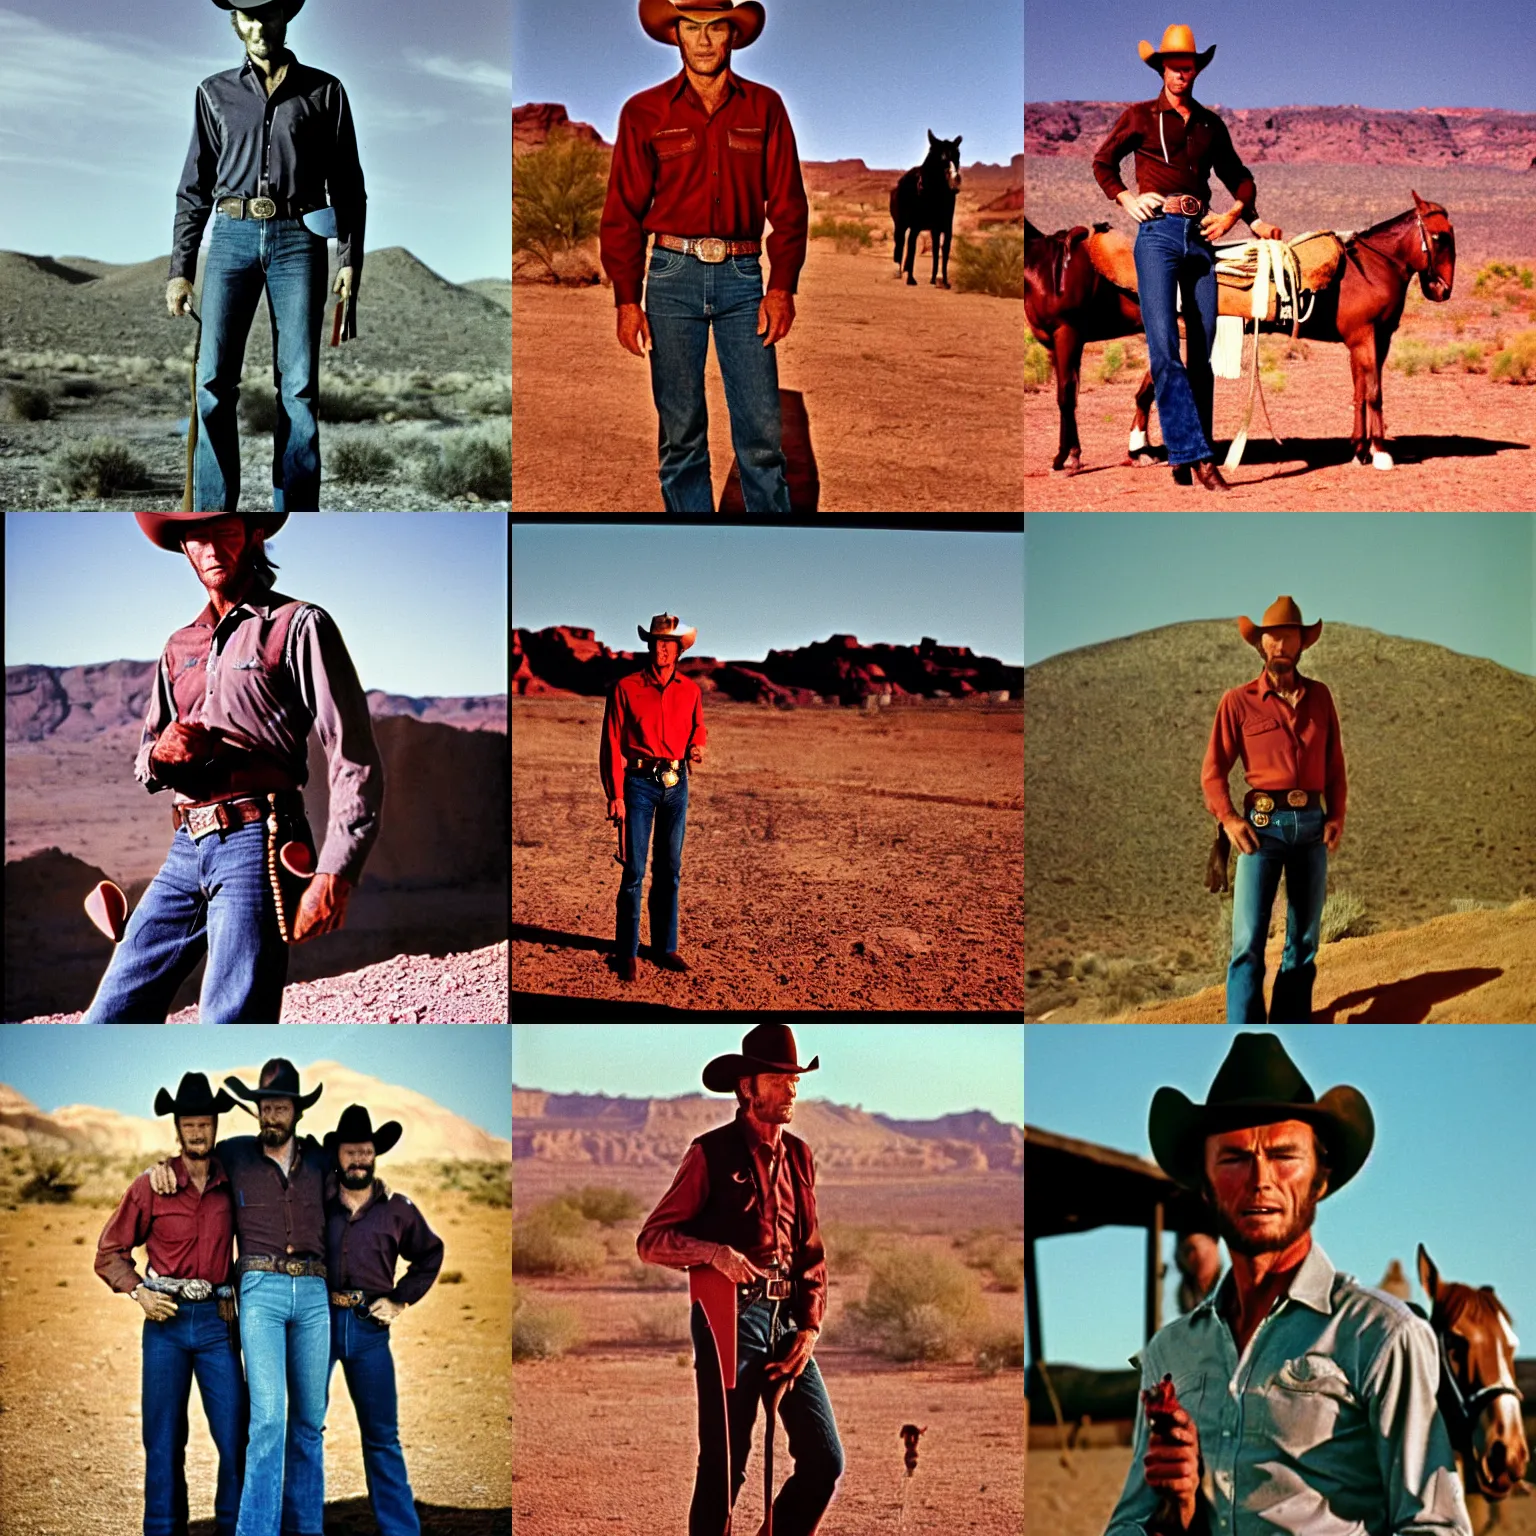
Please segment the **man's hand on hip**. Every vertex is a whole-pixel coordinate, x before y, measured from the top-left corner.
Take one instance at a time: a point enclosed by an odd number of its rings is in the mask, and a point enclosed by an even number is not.
[[[712,1266],[735,1283],[741,1285],[749,1284],[756,1279],[768,1278],[766,1272],[756,1266],[744,1255],[728,1245],[721,1245],[711,1262]]]
[[[388,1326],[404,1312],[406,1305],[386,1297],[379,1297],[366,1308],[366,1315],[376,1322]]]
[[[1222,822],[1227,831],[1230,840],[1240,853],[1253,854],[1258,853],[1260,846],[1260,840],[1256,831],[1244,818],[1235,815]]]
[[[773,1380],[786,1379],[791,1382],[803,1372],[811,1359],[816,1338],[816,1334],[802,1330],[796,1333],[789,1351],[781,1360],[771,1362],[764,1367],[764,1375]]]
[[[757,333],[764,336],[764,347],[771,346],[788,335],[795,317],[794,296],[785,290],[771,289],[764,294],[759,306]]]
[[[1166,1436],[1151,1436],[1143,1462],[1145,1480],[1150,1487],[1169,1496],[1177,1506],[1183,1532],[1191,1529],[1195,1519],[1200,1478],[1200,1458],[1198,1430],[1186,1410],[1180,1407],[1173,1409],[1171,1429]]]
[[[698,745],[692,745],[688,751],[688,760],[695,765],[702,765],[703,759],[703,748]]]
[[[647,319],[641,304],[622,304],[617,307],[617,334],[620,345],[635,355],[643,358],[646,354],[646,348],[653,345]]]
[[[138,1303],[148,1319],[157,1322],[163,1322],[178,1314],[179,1308],[171,1294],[148,1289],[141,1284],[132,1294],[132,1299]]]
[[[352,885],[339,875],[321,873],[313,877],[301,900],[293,930],[293,940],[295,944],[342,928]]]
[[[1159,215],[1162,210],[1163,200],[1161,195],[1152,192],[1132,193],[1127,190],[1118,195],[1117,200],[1136,222],[1143,223]]]
[[[1342,837],[1342,822],[1331,818],[1325,821],[1323,832],[1323,841],[1326,851],[1330,854],[1336,852]]]

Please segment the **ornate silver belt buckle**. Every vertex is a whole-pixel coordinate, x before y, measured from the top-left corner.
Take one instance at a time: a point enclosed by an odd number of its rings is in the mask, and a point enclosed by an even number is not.
[[[199,1279],[194,1279],[186,1282],[180,1290],[184,1298],[192,1302],[200,1302],[205,1301],[213,1295],[213,1288],[210,1283]]]
[[[248,215],[259,220],[271,219],[277,215],[277,206],[275,201],[268,197],[257,197],[249,200],[247,204]]]
[[[1253,808],[1260,812],[1271,812],[1274,808],[1274,800],[1266,794],[1256,795],[1253,801]]]
[[[186,826],[192,839],[196,841],[220,829],[219,812],[217,805],[202,807],[191,807],[186,810]]]
[[[680,776],[677,770],[668,768],[661,775],[661,781],[664,786],[669,789],[676,786],[679,781]]]
[[[1266,827],[1270,822],[1270,817],[1267,813],[1260,811],[1255,811],[1252,816],[1252,824],[1260,828]]]
[[[303,1275],[306,1267],[304,1261],[290,1261],[285,1262],[283,1267],[285,1272],[291,1277],[299,1277]]]
[[[726,242],[721,238],[710,237],[695,240],[695,253],[700,260],[709,264],[720,264],[727,258]]]
[[[1304,807],[1309,800],[1308,792],[1300,790],[1293,790],[1287,793],[1287,804],[1292,807]]]

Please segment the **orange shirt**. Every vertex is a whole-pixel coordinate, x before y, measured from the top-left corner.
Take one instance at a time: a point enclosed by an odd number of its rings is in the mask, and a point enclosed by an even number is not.
[[[1299,788],[1324,794],[1328,818],[1342,826],[1347,798],[1346,772],[1339,723],[1331,693],[1325,684],[1297,673],[1295,678],[1303,691],[1294,709],[1269,685],[1266,672],[1244,687],[1226,691],[1220,702],[1204,759],[1202,780],[1205,804],[1218,820],[1235,813],[1227,777],[1240,756],[1250,788],[1269,791]]]
[[[645,757],[685,761],[690,746],[705,746],[708,735],[702,719],[702,695],[697,683],[675,671],[663,689],[651,665],[620,679],[610,691],[604,716],[600,753],[600,774],[607,799],[622,799],[626,758]]]

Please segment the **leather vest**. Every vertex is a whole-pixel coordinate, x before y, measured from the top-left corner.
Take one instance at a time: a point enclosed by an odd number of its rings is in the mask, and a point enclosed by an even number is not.
[[[745,1131],[738,1119],[694,1138],[705,1158],[708,1175],[708,1195],[703,1209],[679,1229],[687,1235],[704,1241],[724,1244],[750,1255],[757,1245],[759,1229],[759,1196],[752,1156]],[[798,1274],[804,1265],[804,1251],[814,1212],[814,1176],[811,1149],[802,1139],[781,1130],[782,1151],[788,1162],[796,1206],[792,1230],[792,1250],[789,1259],[791,1273]]]

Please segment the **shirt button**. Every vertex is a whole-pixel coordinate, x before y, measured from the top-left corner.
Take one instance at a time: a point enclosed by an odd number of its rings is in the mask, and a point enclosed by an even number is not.
[[[294,1251],[293,1245],[290,1244],[286,1246],[286,1252],[291,1255]]]

